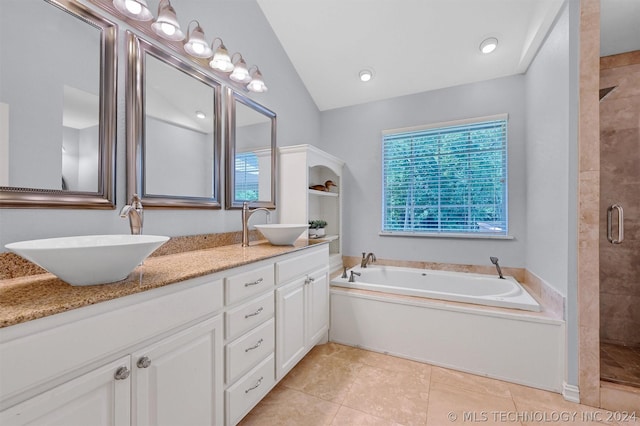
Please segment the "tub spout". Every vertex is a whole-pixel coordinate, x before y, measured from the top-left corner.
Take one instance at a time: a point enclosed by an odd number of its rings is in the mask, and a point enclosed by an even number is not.
[[[491,262],[495,265],[500,279],[504,279],[501,269],[498,262],[498,258],[496,257],[491,256],[490,259]]]
[[[361,267],[366,269],[367,265],[367,264],[375,262],[377,260],[375,254],[371,252],[367,254],[366,255],[364,251],[362,254]]]

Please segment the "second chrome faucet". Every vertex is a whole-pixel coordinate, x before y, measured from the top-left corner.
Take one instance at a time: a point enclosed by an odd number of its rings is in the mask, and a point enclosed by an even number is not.
[[[131,203],[124,206],[119,214],[123,218],[129,218],[131,234],[134,235],[140,235],[142,234],[144,219],[144,213],[143,206],[139,197],[137,194],[134,194],[132,198]]]
[[[270,211],[266,208],[261,208],[249,209],[249,202],[243,202],[242,213],[242,247],[249,247],[249,227],[248,222],[250,218],[255,212],[260,211],[264,211],[267,213],[267,217],[270,218]]]

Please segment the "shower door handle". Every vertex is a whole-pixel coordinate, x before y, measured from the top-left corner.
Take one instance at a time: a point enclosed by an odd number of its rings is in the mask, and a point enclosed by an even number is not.
[[[612,204],[607,210],[607,239],[610,243],[615,244],[620,244],[624,239],[624,214],[622,206],[616,204]],[[618,214],[618,235],[617,239],[613,239],[613,223],[612,225],[613,219],[613,210],[617,210]]]

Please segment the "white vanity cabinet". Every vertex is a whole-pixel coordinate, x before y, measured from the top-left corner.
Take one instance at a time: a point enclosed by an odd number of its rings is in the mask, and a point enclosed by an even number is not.
[[[61,425],[236,425],[313,346],[326,338],[328,329],[328,280],[329,244],[319,244],[312,247],[209,275],[0,329],[0,425],[44,424]]]
[[[277,326],[276,333],[277,337],[276,356],[276,379],[280,380],[317,344],[326,339],[329,323],[329,283],[328,252],[327,247],[323,245],[323,250],[311,252],[293,259],[286,260],[276,263],[276,274],[279,286],[276,291],[276,320]]]
[[[222,316],[218,315],[132,354],[132,421],[133,425],[207,425],[222,424],[222,384],[223,366],[221,353],[222,341]]]
[[[223,424],[223,340],[222,313],[223,299],[222,280],[203,277],[182,283],[132,295],[6,328],[0,330],[0,424],[5,425],[40,424],[81,425]]]
[[[273,260],[234,269],[225,279],[225,298],[226,302],[225,323],[225,386],[226,425],[234,425],[256,405],[275,384],[274,361],[275,335],[274,271]]]
[[[126,356],[82,375],[72,380],[25,401],[4,411],[0,412],[0,425],[93,425],[98,426],[123,425],[130,425],[130,379],[121,372],[130,370],[130,357]],[[121,380],[114,379],[114,374],[120,370]]]

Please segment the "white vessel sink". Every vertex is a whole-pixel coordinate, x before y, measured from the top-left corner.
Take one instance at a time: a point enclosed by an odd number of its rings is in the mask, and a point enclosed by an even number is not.
[[[124,279],[146,258],[156,249],[166,242],[170,237],[147,235],[90,235],[25,241],[6,244],[6,248],[35,263],[69,284],[76,286],[92,285],[116,282]]]
[[[254,225],[265,237],[273,245],[292,245],[301,234],[307,230],[309,226],[308,224],[265,224],[261,225]]]

